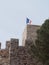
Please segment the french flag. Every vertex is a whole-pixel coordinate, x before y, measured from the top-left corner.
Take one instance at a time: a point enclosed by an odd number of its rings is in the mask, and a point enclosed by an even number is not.
[[[26,24],[31,24],[32,22],[30,19],[26,18]]]

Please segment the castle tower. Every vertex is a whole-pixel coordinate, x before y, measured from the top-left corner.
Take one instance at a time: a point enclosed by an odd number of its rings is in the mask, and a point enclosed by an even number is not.
[[[34,44],[35,42],[36,37],[37,39],[37,35],[36,31],[41,28],[39,27],[41,26],[36,25],[27,25],[25,29],[24,29],[22,41],[22,45],[25,46],[25,41],[28,40],[33,40]]]
[[[15,63],[17,56],[18,46],[19,40],[17,39],[11,39],[10,44],[10,65],[16,65],[16,61]]]

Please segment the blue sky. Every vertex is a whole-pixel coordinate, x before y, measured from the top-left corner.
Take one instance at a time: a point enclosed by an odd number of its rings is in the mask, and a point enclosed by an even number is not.
[[[21,46],[22,34],[22,33],[26,25],[26,17],[27,17],[32,20],[32,24],[35,25],[33,24],[38,25],[40,25],[45,22],[43,21],[48,18],[49,18],[49,0],[0,0],[0,41],[2,44],[2,48],[6,47],[5,46],[6,40],[9,40],[11,38],[19,38],[20,40],[20,44]]]

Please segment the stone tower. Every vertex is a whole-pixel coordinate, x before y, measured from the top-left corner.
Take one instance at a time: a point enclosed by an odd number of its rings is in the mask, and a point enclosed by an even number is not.
[[[35,25],[27,25],[25,29],[24,29],[22,41],[22,45],[25,46],[25,40],[33,40],[34,44],[35,42],[36,37],[37,39],[37,35],[36,31],[41,28],[39,27],[41,26]]]

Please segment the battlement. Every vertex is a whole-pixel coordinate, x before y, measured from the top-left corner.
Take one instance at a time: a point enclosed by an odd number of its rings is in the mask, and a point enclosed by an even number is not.
[[[27,25],[24,30],[22,36],[22,46],[25,46],[25,42],[28,38],[29,41],[30,39],[35,40],[37,36],[37,32],[36,34],[37,29],[40,29],[40,26],[38,25]],[[6,49],[9,49],[11,41],[13,43],[17,43],[16,46],[19,46],[19,39],[16,39],[12,38],[8,41],[6,41]],[[1,41],[0,43],[0,51],[1,49]]]
[[[1,42],[0,45],[0,65],[40,65],[41,64],[42,65],[40,62],[40,64],[37,63],[37,59],[31,57],[31,54],[28,53],[28,49],[30,49],[30,46],[35,43],[35,39],[37,38],[37,33],[36,32],[39,28],[40,30],[40,26],[36,25],[27,25],[25,29],[24,30],[23,34],[22,38],[23,36],[22,42],[22,46],[19,46],[19,39],[12,38],[8,41],[6,41],[6,48],[5,49],[1,49]]]
[[[19,39],[13,38],[12,38],[8,41],[6,41],[6,45],[5,49],[9,49],[11,43],[17,43],[17,46],[19,46]],[[2,50],[1,47],[1,41],[0,44],[0,50]]]
[[[36,34],[37,29],[40,29],[40,26],[38,25],[27,25],[24,30],[23,32],[22,39],[22,46],[26,46],[25,45],[26,40],[30,40],[31,38],[35,43],[36,36],[37,38],[37,32]],[[6,41],[6,48],[4,49],[9,49],[10,47],[10,43],[12,45],[13,43],[13,47],[15,44],[15,46],[19,46],[19,39],[16,39],[12,38],[8,41]],[[1,41],[0,43],[0,51],[1,49]]]

